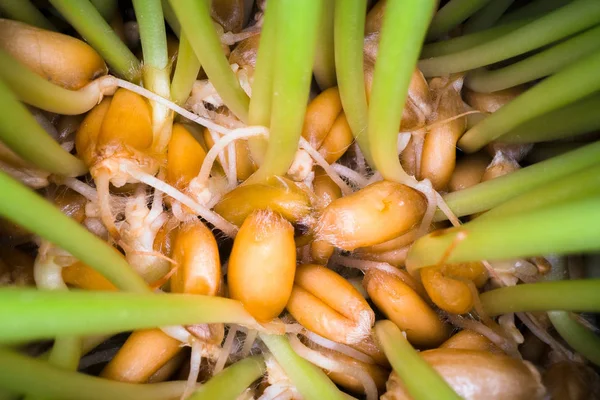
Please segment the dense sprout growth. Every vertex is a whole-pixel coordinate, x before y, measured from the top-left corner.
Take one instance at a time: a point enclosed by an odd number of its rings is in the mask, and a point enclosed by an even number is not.
[[[0,341],[0,397],[4,399],[281,399],[592,399],[600,393],[600,343],[596,320],[600,307],[599,252],[600,248],[600,78],[600,2],[596,0],[255,0],[84,0],[39,2],[0,0]]]

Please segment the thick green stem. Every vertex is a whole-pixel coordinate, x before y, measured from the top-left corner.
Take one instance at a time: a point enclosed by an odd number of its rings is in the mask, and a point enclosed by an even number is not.
[[[0,12],[11,19],[19,21],[47,30],[56,31],[56,27],[28,0],[0,0]]]
[[[551,253],[556,254],[569,254],[585,251],[600,250],[600,206],[600,197],[592,196],[579,200],[557,204],[532,211],[505,216],[501,218],[490,218],[480,222],[473,221],[461,226],[431,233],[417,240],[410,249],[406,262],[407,269],[412,273],[423,267],[435,265],[441,262],[453,263],[486,260],[497,260],[538,256]]]
[[[49,356],[49,362],[53,365],[69,370],[76,371],[82,354],[81,342],[81,338],[76,336],[61,336],[56,338]]]
[[[355,138],[365,158],[370,166],[374,165],[370,151],[367,132],[368,116],[368,111],[363,66],[363,43],[367,4],[367,0],[336,0],[334,19],[334,31],[336,70],[340,95],[344,111]]]
[[[515,0],[494,0],[487,4],[466,21],[463,28],[463,34],[465,34],[482,31],[491,28],[502,16],[509,7],[513,4]]]
[[[387,3],[384,16],[378,55],[374,71],[368,118],[368,136],[371,153],[376,168],[385,179],[404,182],[410,178],[403,169],[399,161],[397,149],[397,142],[398,132],[410,82],[426,31],[429,20],[435,4],[434,0],[414,0],[410,1],[391,1]]]
[[[56,174],[73,177],[79,176],[87,173],[87,168],[83,162],[63,149],[36,121],[23,104],[17,99],[6,85],[0,79],[0,140],[22,158],[43,170]]]
[[[336,85],[336,70],[334,48],[334,10],[335,0],[322,0],[321,21],[318,28],[318,38],[319,42],[316,48],[314,63],[314,75],[316,81],[321,91]]]
[[[515,197],[490,210],[473,220],[473,224],[481,223],[491,218],[501,218],[510,215],[527,212],[568,201],[583,199],[592,196],[600,196],[600,161],[598,164],[557,179],[535,188],[521,195]]]
[[[504,24],[495,26],[484,31],[463,35],[443,41],[427,44],[424,46],[419,59],[425,59],[443,56],[469,49],[474,47],[497,39],[513,31],[526,25],[535,19],[530,18],[525,20],[519,20]]]
[[[3,195],[0,205],[0,215],[47,240],[70,253],[75,257],[96,270],[102,274],[120,289],[146,293],[150,290],[142,279],[127,263],[124,258],[116,250],[94,235],[75,221],[61,213],[56,207],[35,193],[3,173],[0,173],[0,191]]]
[[[10,391],[40,397],[67,400],[80,400],[84,398],[88,400],[137,400],[141,399],[150,400],[174,400],[179,398],[185,390],[186,382],[181,381],[153,384],[133,384],[113,381],[54,367],[44,361],[28,357],[12,350],[0,347],[0,388]]]
[[[182,37],[181,36],[181,26],[176,16],[174,11],[169,2],[169,0],[162,0],[161,3],[162,3],[163,13],[166,20],[170,27],[178,38]]]
[[[273,81],[271,107],[270,134],[268,146],[263,163],[251,179],[256,182],[274,175],[282,175],[286,174],[295,156],[301,134],[310,87],[317,37],[318,25],[322,8],[320,0],[307,0],[300,2],[293,0],[281,0],[276,12],[277,21],[274,58],[273,63]]]
[[[508,200],[541,185],[548,183],[582,169],[598,164],[600,157],[600,142],[596,142],[527,167],[498,178],[478,184],[470,188],[444,195],[444,199],[454,214],[460,217],[491,209]],[[439,211],[434,219],[439,221],[447,218]]]
[[[269,127],[270,124],[273,94],[273,87],[274,65],[272,58],[275,53],[275,49],[277,41],[277,10],[280,6],[279,2],[272,2],[265,11],[259,46],[253,78],[252,89],[252,96],[250,100],[249,111],[249,124]],[[268,143],[267,139],[260,137],[253,137],[248,139],[248,143],[253,160],[259,165],[263,163],[267,149]]]
[[[238,301],[215,296],[209,296],[178,294],[166,294],[118,292],[76,291],[65,292],[59,291],[40,291],[25,289],[1,288],[0,293],[0,316],[11,323],[5,325],[0,333],[0,342],[9,343],[51,338],[62,335],[94,335],[174,325],[188,325],[204,323],[236,323],[256,327],[256,322]]]
[[[193,50],[185,34],[179,36],[180,38],[177,58],[177,62],[171,87],[171,95],[172,99],[176,104],[183,105],[190,95],[194,84],[196,80],[201,67],[200,63]]]
[[[117,0],[90,0],[91,2],[98,11],[103,18],[109,23],[110,23],[115,16],[118,7]]]
[[[87,0],[50,0],[51,3],[90,45],[95,48],[117,74],[132,82],[138,82],[140,78],[141,66],[139,61],[120,39],[100,14],[96,8]]]
[[[85,87],[75,91],[66,89],[50,82],[30,70],[7,53],[0,48],[0,77],[20,99],[20,100],[43,110],[65,115],[77,115],[87,112],[97,104],[102,91],[98,85],[99,80],[94,81]]]
[[[568,105],[550,113],[542,115],[519,126],[511,130],[501,138],[501,143],[533,143],[542,142],[571,137],[586,133],[593,132],[600,129],[600,113],[596,112],[600,109],[600,95],[596,94],[585,98],[584,99]]]
[[[376,323],[375,328],[375,333],[380,344],[395,373],[399,376],[411,397],[413,400],[458,400],[460,398],[445,381],[418,353],[407,340],[405,336],[395,324],[387,319]]]
[[[188,0],[170,0],[171,5],[181,25],[183,31],[187,36],[196,55],[208,77],[227,107],[243,122],[248,122],[249,98],[241,87],[224,54],[210,14],[210,5],[208,1]]]
[[[600,49],[600,26],[598,26],[521,61],[500,69],[490,70],[483,69],[474,71],[467,76],[465,83],[468,88],[477,92],[489,93],[505,89],[538,79],[555,73],[563,68]]]
[[[566,342],[575,350],[595,365],[600,366],[600,337],[589,329],[584,326],[575,319],[573,315],[565,311],[549,311],[548,315],[555,329]]]
[[[323,371],[294,352],[285,336],[262,334],[261,332],[260,337],[283,370],[303,397],[307,400],[329,400],[338,399],[342,400],[346,398],[345,396],[326,375]]]
[[[418,65],[425,77],[442,76],[473,69],[488,65],[520,55],[544,46],[596,25],[600,20],[600,3],[596,0],[575,0],[575,1],[497,39],[463,51],[444,56],[421,60]]]
[[[474,14],[492,0],[451,0],[439,10],[437,12],[433,18],[427,34],[427,40],[430,41],[437,39],[444,35],[459,25],[468,18]]]
[[[545,14],[572,2],[572,0],[533,0],[518,9],[507,14],[500,19],[499,23],[502,24],[528,18],[535,17]]]
[[[585,280],[569,280],[523,284],[495,289],[481,294],[480,299],[485,311],[491,316],[509,313],[544,311],[554,310],[584,312],[600,312],[600,279],[587,279]]]
[[[194,393],[188,400],[206,400],[210,399],[229,400],[236,400],[248,386],[263,375],[266,371],[264,360],[258,356],[248,357],[230,366],[211,378],[197,390]]]
[[[465,133],[458,142],[458,147],[469,153],[477,151],[487,144],[507,133],[518,126],[535,118],[570,104],[600,90],[600,79],[596,79],[600,66],[600,50],[595,53],[581,60],[551,76],[525,92],[477,124]]]

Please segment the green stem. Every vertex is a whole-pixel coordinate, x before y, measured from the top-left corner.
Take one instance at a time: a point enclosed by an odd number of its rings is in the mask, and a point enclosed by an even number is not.
[[[495,260],[539,256],[550,253],[569,254],[600,249],[598,238],[600,234],[600,197],[594,196],[562,204],[561,203],[528,212],[505,216],[501,218],[490,218],[480,222],[473,221],[461,226],[431,233],[417,240],[410,249],[406,262],[407,269],[413,273],[420,268],[437,264],[441,262],[448,263],[487,260]]]
[[[334,10],[335,0],[322,0],[321,22],[318,27],[318,37],[319,42],[315,52],[314,65],[314,75],[316,81],[321,91],[336,85],[336,70],[334,48]]]
[[[79,364],[82,353],[81,338],[76,336],[60,336],[55,339],[54,343],[49,356],[49,362],[53,365],[69,370],[76,371]]]
[[[421,60],[418,65],[425,77],[442,76],[473,69],[488,65],[520,55],[544,46],[596,25],[600,20],[600,3],[596,0],[575,0],[575,1],[497,39],[463,51],[444,56]]]
[[[0,77],[20,99],[21,101],[47,111],[65,115],[76,115],[84,113],[88,111],[96,105],[101,92],[98,87],[97,80],[84,87],[76,91],[66,89],[50,82],[32,71],[1,49],[0,50]]]
[[[491,209],[512,198],[536,187],[568,175],[572,173],[597,164],[600,157],[600,142],[596,142],[527,167],[498,178],[478,184],[470,188],[444,195],[444,200],[456,216],[460,217]],[[446,219],[442,213],[438,212],[435,219],[437,221]]]
[[[392,322],[388,320],[384,320],[376,323],[374,330],[380,344],[395,373],[399,376],[411,397],[413,400],[437,400],[442,399],[446,400],[461,399],[446,382],[419,354],[411,345],[397,326]]]
[[[463,28],[463,34],[465,34],[482,31],[491,28],[499,20],[509,7],[513,4],[515,0],[494,0],[487,4],[466,21]]]
[[[272,2],[265,11],[259,46],[253,78],[252,91],[249,108],[249,124],[270,127],[273,92],[274,63],[272,62],[272,58],[276,51],[277,35],[277,19],[279,2]],[[259,165],[263,163],[267,148],[268,143],[266,139],[262,137],[254,137],[248,139],[248,143],[253,160]]]
[[[117,11],[118,5],[116,0],[90,0],[91,2],[98,11],[103,18],[109,23],[111,22]]]
[[[51,338],[62,335],[95,335],[174,325],[189,325],[203,323],[235,323],[255,327],[256,322],[238,301],[222,297],[180,294],[166,294],[118,292],[76,291],[40,291],[29,289],[1,288],[0,293],[1,305],[0,316],[11,323],[5,325],[0,333],[0,342],[9,343]]]
[[[208,1],[188,0],[169,0],[184,32],[190,41],[192,47],[205,72],[227,107],[243,122],[248,122],[248,114],[249,98],[241,87],[223,52],[220,41],[210,16],[210,6]]]
[[[182,395],[185,389],[186,382],[181,381],[153,384],[136,384],[117,382],[59,368],[54,367],[44,361],[29,357],[5,348],[0,348],[0,387],[9,391],[45,398],[54,398],[64,400],[110,400],[116,399],[123,400],[156,400],[177,399]]]
[[[581,199],[592,196],[600,196],[600,164],[595,165],[557,179],[535,188],[511,199],[488,211],[472,221],[475,224],[486,221],[491,218],[499,218],[520,213],[532,211],[568,201]]]
[[[555,310],[585,312],[600,312],[600,279],[587,279],[585,280],[567,280],[551,282],[543,282],[510,286],[492,290],[481,294],[480,299],[484,309],[490,316],[494,316],[508,313],[544,311]]]
[[[600,114],[597,112],[600,108],[600,95],[595,95],[589,96],[584,99],[568,105],[550,113],[542,115],[519,126],[513,129],[501,137],[501,142],[506,143],[532,143],[543,142],[576,136],[582,134],[597,131],[600,127]]]
[[[260,333],[260,337],[283,370],[303,397],[308,400],[321,400],[346,399],[345,395],[337,388],[324,372],[313,364],[307,361],[295,353],[285,336],[271,335]]]
[[[600,337],[592,331],[581,324],[568,312],[564,311],[549,311],[548,315],[553,326],[563,339],[577,352],[596,365],[600,367]]]
[[[0,140],[22,158],[43,170],[56,174],[73,177],[87,174],[87,168],[83,162],[63,149],[36,121],[26,108],[11,92],[1,79],[0,82],[0,136]]]
[[[535,118],[570,104],[600,90],[600,79],[597,79],[597,74],[600,69],[600,50],[595,53],[578,61],[546,79],[517,97],[513,100],[477,124],[465,133],[458,142],[458,147],[469,153],[477,151],[487,144],[507,133],[518,126]]]
[[[132,82],[138,82],[140,79],[140,72],[141,66],[139,61],[120,39],[100,14],[96,8],[87,0],[50,0],[50,2],[90,45],[95,48],[117,74]]]
[[[429,41],[440,38],[442,36],[452,30],[489,3],[492,0],[451,0],[439,10],[437,12],[432,19],[431,24],[427,33],[427,40]]]
[[[505,89],[550,75],[592,53],[600,48],[600,25],[560,43],[550,48],[509,66],[493,70],[476,70],[466,76],[465,85],[470,89],[477,92],[489,93]]]
[[[504,24],[495,26],[480,32],[462,35],[457,37],[442,41],[424,45],[419,59],[425,59],[443,56],[469,49],[476,46],[495,40],[513,31],[526,25],[535,19],[531,18],[525,20],[519,20]]]
[[[3,195],[0,205],[0,215],[47,240],[67,251],[75,257],[96,270],[121,289],[139,292],[145,292],[149,290],[142,278],[128,265],[124,258],[116,250],[94,235],[75,221],[61,213],[56,207],[35,193],[3,173],[0,173],[0,191]]]
[[[367,135],[368,111],[363,66],[363,43],[367,4],[367,0],[336,0],[334,19],[334,31],[336,70],[340,95],[344,111],[355,138],[365,158],[370,165],[374,166],[369,147],[369,140]]]
[[[322,9],[320,0],[307,0],[300,2],[293,0],[281,0],[276,12],[277,21],[274,58],[273,63],[273,81],[271,107],[270,134],[268,146],[263,163],[251,179],[255,182],[262,180],[274,175],[285,175],[294,159],[301,134],[310,87],[315,51],[317,40],[318,23]]]
[[[518,20],[530,18],[545,14],[572,2],[572,0],[534,0],[527,3],[523,6],[514,11],[503,16],[498,22],[502,24]]]
[[[194,84],[196,80],[201,67],[200,63],[197,58],[185,34],[179,36],[180,38],[176,66],[171,86],[171,95],[172,99],[176,104],[183,105],[190,95]]]
[[[264,361],[261,357],[255,356],[253,357],[248,357],[230,366],[211,378],[189,397],[188,400],[205,400],[209,399],[230,400],[235,400],[241,395],[243,391],[266,372]]]
[[[56,31],[56,27],[28,0],[0,0],[0,12],[11,19],[23,22],[27,24],[51,31]]]
[[[409,178],[399,162],[397,150],[397,140],[400,123],[407,95],[408,89],[425,34],[430,16],[433,11],[435,0],[415,0],[413,1],[391,1],[387,3],[384,16],[378,55],[374,70],[372,90],[368,114],[368,136],[371,153],[376,168],[382,175],[384,179],[404,182]]]
[[[169,2],[169,0],[162,0],[161,3],[162,3],[163,13],[166,20],[172,30],[178,38],[180,38],[181,26],[176,16],[174,11]]]

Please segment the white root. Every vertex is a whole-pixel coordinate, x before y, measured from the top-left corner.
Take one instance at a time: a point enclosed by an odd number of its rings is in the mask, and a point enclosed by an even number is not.
[[[452,324],[463,329],[472,330],[484,336],[510,356],[520,359],[521,357],[516,342],[502,335],[480,322],[470,319],[448,313],[446,316]]]
[[[58,176],[52,176],[52,181],[58,184],[65,186],[74,191],[80,194],[90,201],[96,203],[98,200],[98,195],[96,189],[81,181],[75,178],[66,177]]]
[[[337,255],[331,256],[331,261],[336,264],[349,268],[358,269],[362,271],[363,273],[374,269],[396,276],[403,280],[404,276],[400,274],[399,269],[387,263],[383,262],[367,260],[352,257]]]
[[[344,196],[351,194],[352,190],[340,177],[321,155],[318,151],[311,146],[307,140],[301,137],[299,143],[301,148],[307,151],[313,159],[317,165],[319,165],[332,180],[335,184],[339,186]]]
[[[98,204],[100,211],[100,216],[102,221],[110,235],[116,240],[119,240],[120,234],[115,224],[115,218],[112,212],[110,203],[111,197],[109,188],[110,176],[108,171],[104,170],[99,170],[95,177],[96,186],[98,198]]]
[[[239,33],[227,32],[223,33],[220,37],[221,43],[226,45],[231,46],[239,42],[256,35],[260,34],[261,30],[260,28],[253,27]]]
[[[128,174],[139,181],[152,187],[156,190],[160,191],[178,201],[192,210],[197,214],[230,237],[235,237],[237,233],[238,228],[211,210],[201,205],[189,197],[172,186],[157,178],[134,167],[120,164],[120,171]]]
[[[251,352],[253,346],[255,342],[258,335],[258,331],[254,329],[248,329],[247,332],[243,347],[240,355],[244,358],[248,356]]]
[[[31,168],[16,168],[7,163],[5,163],[0,160],[0,170],[6,173],[15,179],[16,179],[27,186],[34,189],[38,189],[46,187],[49,183],[48,178],[49,174],[43,171]]]
[[[222,371],[231,353],[233,346],[234,342],[238,329],[237,325],[233,324],[230,327],[226,337],[221,351],[213,370],[213,375],[218,373]]]
[[[187,399],[192,393],[195,389],[199,374],[202,359],[203,343],[200,341],[193,338],[190,344],[192,350],[190,360],[190,368],[185,389],[180,399],[183,400]]]
[[[358,188],[363,188],[369,185],[369,179],[365,177],[359,173],[343,165],[336,163],[331,164],[331,168],[339,175],[346,178],[351,181],[355,183]]]
[[[304,329],[301,334],[311,341],[320,346],[340,353],[348,356],[355,359],[368,364],[375,364],[375,361],[369,356],[349,346],[339,343],[332,341],[306,329]]]
[[[228,181],[228,185],[230,189],[234,189],[237,185],[237,169],[236,144],[232,143],[227,147],[228,161],[228,171],[227,175]]]
[[[317,351],[311,349],[306,346],[294,335],[288,335],[291,347],[301,357],[323,369],[334,372],[342,373],[351,376],[362,384],[365,390],[367,400],[374,400],[378,399],[378,393],[377,388],[371,376],[367,373],[359,368],[351,366],[332,359],[324,355]]]
[[[562,357],[572,360],[574,359],[574,353],[570,351],[564,346],[550,335],[545,328],[543,328],[534,316],[530,313],[516,313],[517,316],[530,331],[543,342],[547,344],[554,351]]]
[[[55,256],[47,256],[41,253],[35,259],[33,272],[36,285],[39,289],[50,290],[67,290],[68,288],[62,277],[62,266],[55,263]],[[44,247],[48,246],[53,247],[49,242],[43,241],[42,246]]]

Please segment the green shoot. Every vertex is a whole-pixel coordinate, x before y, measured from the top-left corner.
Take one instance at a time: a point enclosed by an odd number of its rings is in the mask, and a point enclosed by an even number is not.
[[[546,79],[517,97],[512,101],[474,126],[463,135],[458,143],[458,147],[467,152],[474,152],[513,129],[526,122],[572,103],[600,90],[600,81],[597,77],[597,73],[600,68],[600,50],[578,61]],[[596,3],[600,6],[600,2]]]
[[[177,62],[171,86],[171,96],[174,102],[179,105],[183,105],[190,95],[194,84],[196,80],[201,67],[200,63],[197,58],[185,34],[181,34],[180,38],[177,58]]]
[[[316,47],[314,63],[314,75],[316,81],[321,91],[336,85],[336,71],[334,49],[334,12],[335,0],[322,0],[321,21],[318,28],[318,33],[319,43]]]
[[[465,71],[488,65],[520,55],[552,43],[598,24],[600,20],[600,2],[593,0],[577,0],[557,10],[538,18],[532,22],[497,39],[471,48],[466,50],[444,56],[421,60],[418,65],[425,77],[442,76]]]
[[[90,0],[91,2],[98,11],[106,21],[110,23],[115,15],[118,7],[117,0]]]
[[[267,347],[275,359],[300,393],[307,400],[321,400],[346,399],[345,395],[338,389],[322,370],[315,366],[295,353],[285,336],[262,334],[261,332],[260,337]]]
[[[600,143],[593,143],[519,170],[507,175],[485,182],[476,185],[470,188],[444,195],[444,200],[455,215],[459,217],[488,210],[514,197],[546,183],[550,183],[559,178],[564,177],[572,173],[597,164],[600,157]],[[447,218],[439,211],[435,219],[439,221]]]
[[[600,243],[597,239],[600,234],[600,197],[593,196],[565,203],[561,203],[526,212],[508,215],[501,218],[490,218],[480,222],[475,220],[461,226],[431,233],[417,240],[410,249],[406,262],[407,269],[413,273],[420,268],[437,264],[441,262],[453,263],[484,260],[495,260],[539,256],[545,254],[570,254],[578,252],[600,250]]]
[[[87,0],[50,0],[50,2],[61,14],[77,31],[106,61],[113,70],[117,74],[132,82],[138,82],[140,78],[141,66],[139,61],[115,33],[91,2]]]
[[[150,290],[143,281],[116,250],[73,220],[63,214],[53,205],[35,193],[3,173],[0,173],[0,192],[4,193],[0,204],[0,215],[5,218],[40,236],[72,254],[76,258],[98,271],[114,284],[121,289],[139,292],[146,292]],[[29,146],[30,150],[36,146]],[[47,150],[47,146],[41,149]]]
[[[241,87],[228,62],[221,47],[221,43],[210,15],[209,2],[193,0],[170,0],[170,4],[197,57],[208,77],[227,107],[244,123],[248,121],[249,98]]]
[[[117,382],[55,367],[44,361],[23,355],[15,351],[0,347],[0,387],[9,391],[44,398],[53,398],[65,400],[81,400],[83,393],[87,400],[136,400],[140,399],[151,400],[161,400],[178,398],[184,393],[186,382],[181,381],[153,384],[136,384]]]
[[[376,168],[382,175],[384,179],[405,182],[410,179],[400,164],[397,152],[397,139],[402,115],[410,82],[426,31],[430,15],[432,14],[435,2],[431,0],[413,0],[411,1],[391,1],[386,4],[386,11],[384,15],[378,56],[374,70],[372,92],[369,106],[368,119],[368,137],[371,154]]]
[[[600,95],[596,94],[583,99],[568,105],[550,113],[542,115],[523,124],[513,129],[502,137],[501,142],[506,143],[530,143],[545,142],[553,140],[571,137],[590,132],[600,129],[600,115],[597,111],[600,107]]]
[[[0,3],[0,12],[11,19],[19,21],[47,30],[56,31],[56,27],[32,4],[30,0],[2,0]]]
[[[499,24],[502,24],[539,16],[551,12],[573,1],[571,0],[532,0],[521,7],[505,15],[499,20]]]
[[[567,66],[592,53],[600,48],[600,26],[599,26],[568,39],[550,48],[525,59],[503,68],[492,70],[477,70],[467,75],[465,83],[468,88],[477,92],[489,93],[505,89],[538,79],[555,73]]]
[[[11,321],[0,333],[0,343],[11,343],[50,338],[63,335],[87,335],[110,334],[137,329],[155,328],[159,326],[188,325],[203,323],[234,323],[257,328],[257,323],[244,308],[240,302],[223,297],[180,294],[166,294],[119,292],[79,291],[41,291],[29,289],[1,288],[0,293],[1,306],[0,315],[7,321]]]
[[[456,400],[461,399],[436,371],[425,361],[421,357],[414,349],[400,330],[395,324],[388,320],[384,320],[376,323],[375,328],[375,333],[380,344],[394,371],[401,379],[411,397],[416,400],[436,400],[440,399],[449,400]]]
[[[163,13],[166,20],[172,30],[179,39],[181,36],[181,26],[174,12],[174,11],[169,2],[169,0],[162,0],[161,3],[162,3]]]
[[[600,279],[587,279],[585,280],[567,280],[551,282],[543,282],[510,286],[492,290],[481,294],[480,298],[484,309],[490,316],[494,316],[508,313],[523,312],[548,311],[555,310],[585,312],[600,312]]]
[[[596,365],[600,367],[600,337],[588,328],[584,326],[576,320],[577,316],[565,311],[549,311],[548,315],[553,326],[563,339],[577,352]]]
[[[492,27],[502,16],[509,7],[513,4],[515,0],[494,0],[496,1],[491,1],[469,18],[465,23],[463,29],[463,34],[467,34],[482,31]]]
[[[438,11],[437,12],[432,19],[427,36],[427,40],[430,41],[439,38],[450,31],[489,3],[492,0],[451,0]]]
[[[248,357],[230,366],[211,378],[197,390],[194,393],[188,400],[204,400],[209,399],[232,400],[236,400],[248,386],[250,386],[254,381],[263,376],[266,371],[264,361],[261,357],[256,356],[252,357]]]
[[[73,177],[87,173],[87,168],[83,162],[63,149],[37,122],[22,103],[18,100],[4,83],[0,79],[0,108],[2,116],[0,120],[0,140],[22,158],[46,171],[61,175]],[[9,194],[3,191],[7,197]]]
[[[273,81],[271,107],[270,134],[267,150],[262,164],[257,172],[249,179],[254,182],[260,181],[274,175],[282,175],[286,174],[295,157],[302,129],[310,88],[320,14],[322,9],[320,0],[308,0],[301,2],[290,0],[281,0],[275,14],[277,22],[273,68]]]
[[[372,166],[374,165],[370,152],[367,133],[368,111],[363,66],[363,42],[367,0],[337,0],[335,5],[334,24],[335,57],[336,61],[336,70],[340,95],[344,111],[355,138],[367,162]]]

